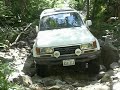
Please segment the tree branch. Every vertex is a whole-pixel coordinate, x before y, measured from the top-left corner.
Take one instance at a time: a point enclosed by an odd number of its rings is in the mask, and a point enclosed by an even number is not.
[[[23,31],[19,33],[15,40],[10,46],[11,46],[15,45],[21,36],[32,24],[31,22]]]

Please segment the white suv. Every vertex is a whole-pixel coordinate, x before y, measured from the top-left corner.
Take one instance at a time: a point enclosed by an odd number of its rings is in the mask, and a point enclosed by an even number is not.
[[[93,63],[91,64],[92,61],[97,59],[100,54],[100,46],[97,39],[96,39],[88,29],[88,25],[89,26],[92,24],[90,20],[87,20],[85,24],[80,15],[79,12],[73,9],[69,8],[54,8],[52,9],[47,9],[42,12],[40,16],[40,20],[39,27],[40,28],[36,27],[37,34],[38,33],[34,44],[33,47],[33,57],[35,57],[35,59],[37,70],[38,75],[45,76],[47,72],[47,66],[60,64],[64,66],[67,66],[74,65],[79,62],[85,62],[85,66],[87,69],[90,65],[94,67]]]

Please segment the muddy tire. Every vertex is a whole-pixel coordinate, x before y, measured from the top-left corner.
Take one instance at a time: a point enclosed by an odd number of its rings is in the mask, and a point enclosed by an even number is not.
[[[114,62],[117,62],[119,59],[119,55],[117,49],[116,49],[112,47],[107,44],[103,46],[102,45],[101,52],[101,59],[100,64],[104,65],[108,70],[110,68],[110,64]]]
[[[48,66],[46,65],[42,65],[36,64],[36,69],[37,75],[43,77],[47,77],[49,74],[48,70]]]
[[[98,58],[94,60],[88,62],[88,73],[91,74],[98,74],[100,70],[100,64],[97,62]]]

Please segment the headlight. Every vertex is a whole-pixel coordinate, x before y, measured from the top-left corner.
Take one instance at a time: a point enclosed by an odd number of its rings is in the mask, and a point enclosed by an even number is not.
[[[60,56],[60,52],[59,51],[55,51],[54,53],[54,57],[58,58]]]
[[[76,49],[75,52],[75,53],[78,57],[82,52],[80,49]]]
[[[36,47],[35,51],[36,49],[36,54],[39,55],[40,55],[40,50],[41,52],[40,48]]]
[[[95,40],[93,43],[93,47],[96,48],[97,48],[97,44]]]
[[[80,47],[82,50],[85,49],[93,49],[93,44],[89,43],[88,44],[84,44],[80,45]]]
[[[41,53],[46,54],[50,54],[54,52],[54,49],[52,48],[42,48],[41,51]]]

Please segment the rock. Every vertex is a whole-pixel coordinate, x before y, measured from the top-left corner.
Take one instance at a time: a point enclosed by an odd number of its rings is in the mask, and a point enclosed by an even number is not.
[[[50,78],[45,78],[41,81],[43,81],[44,86],[52,86],[56,85],[56,84],[55,80],[54,80]]]
[[[59,90],[74,90],[75,88],[71,85],[65,85],[61,86]]]
[[[4,56],[5,54],[5,52],[0,52],[0,58]]]
[[[82,90],[82,87],[78,87],[74,90]]]
[[[116,82],[120,79],[119,78],[115,76],[111,76],[112,82]]]
[[[115,73],[115,77],[119,78],[120,81],[120,73],[119,71],[116,75]]]
[[[102,71],[98,73],[100,74],[97,75],[97,79],[101,79],[105,74],[105,73],[106,72]]]
[[[24,61],[18,59],[18,61],[17,59],[14,63],[17,67],[17,65],[21,65],[23,62]]]
[[[104,65],[100,65],[100,71],[106,71],[107,70],[105,66]]]
[[[101,79],[101,83],[106,82],[110,82],[111,80],[111,79],[110,75],[106,73]]]
[[[116,62],[112,62],[114,63],[110,64],[110,68],[113,69],[115,69],[119,67],[119,64]]]
[[[118,50],[117,50],[109,45],[110,44],[104,44],[106,45],[102,46],[101,51],[101,59],[100,64],[104,65],[108,70],[110,68],[110,64],[114,62],[116,62],[120,59],[119,58]]]
[[[29,86],[30,89],[35,90],[45,90],[37,84],[33,84]]]
[[[60,88],[60,86],[56,85],[51,87],[50,87],[46,90],[59,90]]]
[[[30,70],[23,72],[26,74],[32,77],[33,76],[36,74],[36,68],[29,68]]]
[[[31,90],[31,89],[26,87],[23,90]],[[22,90],[22,89],[21,89]]]
[[[57,86],[58,85],[62,85],[67,84],[65,82],[58,79],[59,80],[55,80]]]
[[[71,85],[75,87],[80,87],[82,85],[78,82],[76,82]]]
[[[70,84],[74,83],[74,81],[70,76],[66,76],[64,80],[65,80],[66,83]]]
[[[0,56],[0,60],[4,63],[8,63],[13,61],[14,60],[13,56],[9,55],[5,55],[0,53],[1,55]]]
[[[114,74],[114,70],[107,70],[109,71],[105,72],[111,76],[115,75]]]
[[[26,48],[21,48],[20,51],[22,53],[26,53]]]
[[[79,90],[110,90],[110,87],[106,85],[98,84],[94,85],[90,85],[82,88],[83,89],[79,88],[77,89]]]
[[[119,65],[120,64],[120,60],[118,60]],[[119,56],[120,58],[120,53]]]
[[[25,86],[33,85],[32,84],[32,82],[31,77],[30,77],[27,75],[22,75],[24,76],[19,76],[19,79],[20,83],[24,85]]]
[[[19,81],[19,76],[21,76],[25,74],[21,72],[13,72],[9,75],[8,80],[8,81],[12,82],[16,82],[14,83],[18,82],[19,84],[20,79]]]
[[[3,58],[9,61],[13,61],[13,57],[11,56],[7,56],[9,55],[6,56]]]
[[[33,83],[41,83],[42,85],[43,82],[41,78],[37,75],[35,74],[32,78]]]
[[[17,43],[17,47],[22,48],[26,46],[28,44],[24,41],[20,41],[18,42]]]
[[[120,82],[117,82],[112,85],[112,90],[120,90]]]

